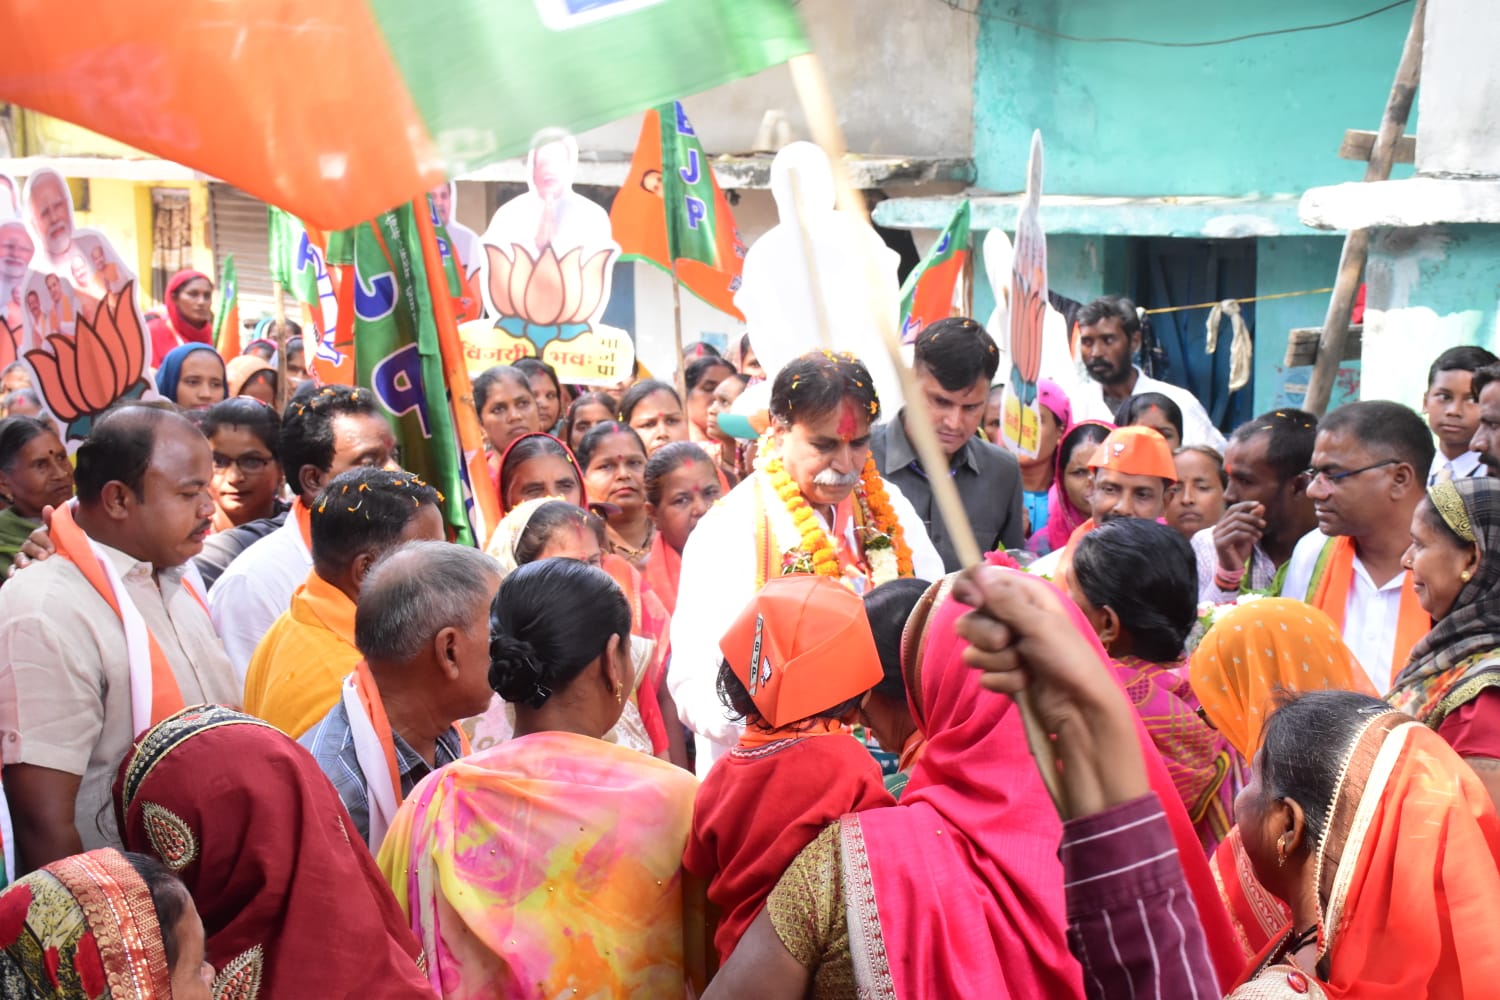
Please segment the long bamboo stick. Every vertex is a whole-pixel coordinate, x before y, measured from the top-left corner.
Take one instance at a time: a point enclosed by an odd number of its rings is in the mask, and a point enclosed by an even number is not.
[[[894,316],[883,316],[877,326],[900,379],[906,403],[906,429],[929,480],[935,502],[964,567],[978,566],[983,558],[939,440],[925,398],[910,367],[903,360]],[[830,90],[815,54],[796,55],[788,64],[815,142],[823,148],[831,163],[840,209],[855,213],[868,224],[870,220],[864,201],[852,184],[844,161],[845,141],[835,113]],[[1014,695],[1030,748],[1051,798],[1059,808],[1063,806],[1054,749],[1026,690]],[[866,255],[869,266],[868,281],[873,289],[880,282],[872,259]],[[825,327],[823,334],[825,341],[830,335]]]

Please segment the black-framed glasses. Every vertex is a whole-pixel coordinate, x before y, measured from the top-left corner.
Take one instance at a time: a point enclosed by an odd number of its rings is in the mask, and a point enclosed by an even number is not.
[[[256,475],[264,471],[274,460],[268,456],[261,456],[248,454],[237,457],[231,457],[215,452],[212,456],[213,467],[217,471],[224,471],[236,464],[245,475]]]
[[[1306,469],[1304,474],[1309,476],[1309,486],[1320,477],[1331,485],[1337,485],[1349,478],[1359,474],[1392,465],[1399,464],[1401,460],[1396,458],[1391,458],[1363,467],[1346,471],[1333,473],[1315,468]]]

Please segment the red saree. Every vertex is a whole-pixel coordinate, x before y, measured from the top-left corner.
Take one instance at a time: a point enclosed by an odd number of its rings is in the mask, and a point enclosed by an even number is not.
[[[254,718],[217,706],[197,706],[176,714],[144,734],[124,761],[114,787],[115,805],[126,849],[156,855],[185,882],[204,921],[207,960],[216,968],[215,996],[288,1000],[357,996],[364,1000],[434,997],[417,964],[420,950],[392,894],[331,784],[308,752],[278,730]]]

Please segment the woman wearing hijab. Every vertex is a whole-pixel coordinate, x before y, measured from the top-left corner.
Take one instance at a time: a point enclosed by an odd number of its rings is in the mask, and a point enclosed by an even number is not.
[[[1293,922],[1240,977],[1231,999],[1324,997],[1384,1000],[1488,996],[1500,974],[1500,865],[1500,822],[1480,783],[1437,735],[1376,699],[1348,691],[1317,691],[1285,699],[1266,724],[1252,779],[1235,806],[1257,877],[1291,908]],[[1071,614],[1041,580],[983,568],[965,576],[956,592],[980,611],[959,622],[962,634],[975,643],[966,660],[984,672],[984,686],[1006,693],[1027,689],[1060,761],[1058,809],[1066,816],[1061,853],[1066,874],[1071,939],[1095,998],[1220,996],[1203,951],[1204,936],[1179,903],[1186,889],[1178,862],[1167,850],[1159,796],[1153,796],[1129,728],[1131,709],[1085,649],[1065,626]]]
[[[283,733],[259,720],[219,706],[196,706],[172,716],[140,736],[115,782],[115,803],[125,847],[154,855],[180,875],[203,917],[208,959],[219,971],[220,995],[281,1000],[355,995],[366,1000],[432,997],[418,964],[420,950],[387,886],[337,794],[311,755]]]
[[[1216,621],[1191,655],[1190,684],[1208,722],[1249,762],[1259,747],[1265,723],[1275,708],[1278,691],[1350,690],[1373,696],[1377,693],[1328,615],[1302,601],[1286,598],[1262,598],[1233,607]],[[1291,911],[1257,880],[1237,825],[1219,844],[1210,863],[1247,959],[1259,953],[1289,923]]]
[[[161,395],[184,410],[203,410],[229,397],[226,365],[212,345],[193,343],[174,348],[166,354],[156,372],[157,388]]]
[[[1412,543],[1402,563],[1412,574],[1414,589],[1423,608],[1435,621],[1432,630],[1414,647],[1409,661],[1397,676],[1386,700],[1440,734],[1473,768],[1496,802],[1500,804],[1500,481],[1485,477],[1454,480],[1432,486],[1413,514],[1411,529]]]
[[[404,801],[381,847],[380,864],[423,947],[429,981],[446,998],[611,997],[682,997],[690,968],[701,989],[704,936],[701,891],[689,893],[683,883],[682,862],[697,782],[689,772],[602,739],[617,722],[633,681],[629,607],[613,581],[599,569],[568,559],[548,559],[519,568],[502,583],[491,612],[490,685],[516,712],[516,738],[464,758],[427,777]]]
[[[165,317],[154,314],[147,317],[148,327],[151,336],[153,367],[160,367],[168,353],[174,348],[187,344],[213,345],[213,319],[212,306],[213,282],[208,276],[194,270],[184,270],[176,273],[168,282],[165,299]]]
[[[166,867],[149,857],[106,848],[61,859],[27,875],[0,894],[0,996],[15,1000],[208,1000],[213,994],[214,968],[204,960],[204,928],[186,888]]]
[[[1092,516],[1089,497],[1092,486],[1092,476],[1088,464],[1097,448],[1114,428],[1111,424],[1100,421],[1081,421],[1063,434],[1055,450],[1055,464],[1053,481],[1049,489],[1047,506],[1048,516],[1045,528],[1034,531],[1027,548],[1041,556],[1064,549],[1073,532]]]

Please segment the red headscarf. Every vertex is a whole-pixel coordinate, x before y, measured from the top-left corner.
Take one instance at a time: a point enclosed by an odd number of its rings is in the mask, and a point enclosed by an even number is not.
[[[167,353],[177,346],[192,343],[213,344],[212,321],[196,325],[183,317],[177,302],[177,293],[192,280],[201,279],[212,285],[212,279],[200,272],[193,270],[182,270],[173,275],[168,283],[165,298],[166,320],[154,314],[148,317],[148,326],[152,337],[153,368],[159,366]]]
[[[260,984],[260,995],[286,1000],[357,996],[365,1000],[435,997],[417,965],[420,948],[380,872],[329,781],[308,752],[278,730],[254,718],[217,706],[197,706],[176,714],[145,733],[126,758],[113,790],[125,848],[157,856],[184,880],[204,921],[207,957],[222,981]],[[250,995],[230,989],[226,995]]]
[[[1068,496],[1065,485],[1065,474],[1069,457],[1061,438],[1054,454],[1055,470],[1054,481],[1049,494],[1048,519],[1045,530],[1050,552],[1056,552],[1065,548],[1073,532],[1089,518],[1091,512],[1075,507]],[[1078,428],[1088,424],[1104,428],[1106,432],[1114,430],[1114,425],[1103,421],[1085,420],[1078,423],[1064,433],[1064,438]]]

